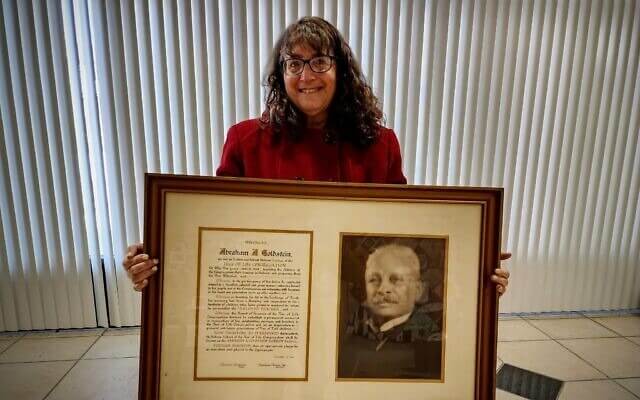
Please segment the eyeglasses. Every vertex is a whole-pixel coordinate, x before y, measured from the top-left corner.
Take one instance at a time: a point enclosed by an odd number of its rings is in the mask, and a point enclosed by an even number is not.
[[[323,73],[328,71],[332,66],[334,57],[326,55],[320,55],[322,56],[317,56],[310,59],[306,60],[295,58],[289,58],[283,62],[285,72],[289,75],[301,75],[303,71],[306,64],[308,64],[312,71],[318,73]]]

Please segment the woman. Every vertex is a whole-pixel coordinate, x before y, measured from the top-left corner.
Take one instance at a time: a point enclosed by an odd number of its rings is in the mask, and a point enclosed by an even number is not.
[[[231,127],[228,133],[217,175],[277,179],[406,184],[406,179],[401,170],[402,165],[399,144],[393,131],[382,126],[382,115],[377,99],[368,85],[350,48],[336,28],[328,22],[318,17],[305,17],[288,27],[274,46],[269,69],[265,84],[268,89],[266,108],[260,119],[247,120]],[[141,254],[142,244],[129,246],[123,265],[134,283],[134,289],[141,290],[148,284],[148,278],[157,271],[157,260],[150,260],[147,254]],[[492,278],[499,294],[505,293],[508,282],[509,272],[498,268]],[[508,259],[510,254],[502,254],[501,259]]]

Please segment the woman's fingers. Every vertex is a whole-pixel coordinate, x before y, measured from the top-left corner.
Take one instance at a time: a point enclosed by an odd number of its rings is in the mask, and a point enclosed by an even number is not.
[[[125,257],[122,264],[128,275],[134,284],[134,290],[140,291],[148,285],[148,278],[152,275],[157,272],[158,259],[150,259],[149,254],[143,253],[143,243],[137,243],[127,247]]]
[[[506,292],[508,284],[509,272],[505,270],[499,268],[495,269],[495,273],[491,277],[492,282],[496,283],[496,289],[499,295],[501,296]]]
[[[143,244],[141,243],[128,246],[124,259],[122,263],[123,267],[127,270],[134,264],[137,263],[141,256],[145,255],[140,253],[144,250],[142,248]]]
[[[128,268],[128,272],[133,275],[138,274],[143,271],[147,270],[152,268],[159,263],[157,259],[149,260],[147,255],[147,258],[143,258],[134,263]]]
[[[138,284],[144,282],[142,281],[146,280],[152,275],[157,272],[158,269],[157,266],[154,266],[150,268],[146,268],[134,274],[132,272],[131,277],[131,278],[134,284]]]
[[[500,277],[502,277],[508,279],[510,276],[510,272],[504,269],[498,268],[494,270],[495,275],[497,275]]]
[[[506,288],[508,285],[508,279],[504,278],[497,275],[492,275],[491,280],[497,284],[502,286]]]
[[[148,284],[148,280],[145,279],[143,282],[139,283],[134,285],[134,290],[139,291],[140,291],[145,288]]]
[[[127,247],[126,259],[132,258],[133,257],[139,253],[143,251],[143,243],[136,243],[138,244],[134,244]]]
[[[506,260],[511,258],[512,254],[508,252],[504,252],[506,253],[500,253],[500,260]]]

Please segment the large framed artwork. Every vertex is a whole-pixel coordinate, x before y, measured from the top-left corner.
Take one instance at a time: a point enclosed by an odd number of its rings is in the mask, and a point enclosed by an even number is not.
[[[489,399],[495,396],[497,297],[489,276],[499,261],[502,199],[502,189],[304,182],[147,174],[146,181],[144,250],[159,261],[159,270],[143,293],[139,393],[139,399],[352,399],[356,398],[379,399]]]

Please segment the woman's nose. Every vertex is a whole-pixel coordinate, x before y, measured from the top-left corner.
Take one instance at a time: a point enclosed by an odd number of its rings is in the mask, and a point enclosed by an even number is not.
[[[303,67],[303,69],[300,75],[300,80],[309,80],[315,78],[314,72],[311,69],[310,65],[306,64]]]

